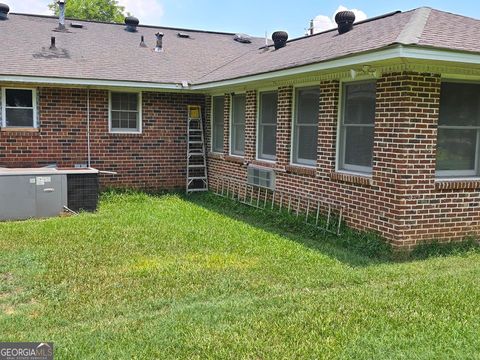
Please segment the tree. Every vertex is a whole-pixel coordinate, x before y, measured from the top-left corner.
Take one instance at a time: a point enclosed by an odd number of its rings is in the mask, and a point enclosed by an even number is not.
[[[126,15],[124,12],[125,8],[119,5],[116,0],[66,0],[65,11],[65,16],[71,18],[87,20],[92,20],[110,22],[123,23]],[[55,0],[48,6],[54,13],[54,14],[58,16],[59,8],[56,0]]]

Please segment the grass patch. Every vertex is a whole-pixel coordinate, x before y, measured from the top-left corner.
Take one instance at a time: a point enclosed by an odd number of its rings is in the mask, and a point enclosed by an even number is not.
[[[295,358],[387,359],[478,358],[480,345],[480,293],[478,280],[480,275],[480,253],[470,248],[458,255],[433,257],[425,260],[397,263],[389,261],[388,251],[373,237],[352,232],[341,238],[325,236],[289,217],[281,218],[206,194],[189,198],[170,194],[158,196],[134,193],[110,193],[103,195],[98,213],[71,217],[0,224],[0,340],[5,341],[55,341],[58,359],[134,358],[191,359],[259,358],[264,359]]]

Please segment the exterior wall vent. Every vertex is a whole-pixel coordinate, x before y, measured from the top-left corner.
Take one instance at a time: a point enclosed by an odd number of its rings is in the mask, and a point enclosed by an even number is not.
[[[338,30],[339,34],[343,34],[348,32],[353,29],[353,25],[355,21],[355,14],[351,11],[341,11],[341,12],[336,13],[335,20],[338,25]]]
[[[254,186],[265,188],[272,190],[275,190],[275,184],[276,180],[275,173],[273,169],[258,167],[253,166],[249,166],[247,172],[247,183]]]
[[[273,39],[275,49],[277,50],[281,48],[285,47],[288,39],[288,33],[284,31],[277,31],[272,34],[272,41]]]
[[[8,18],[8,14],[10,10],[9,6],[5,4],[1,3],[0,4],[0,20],[7,20]]]

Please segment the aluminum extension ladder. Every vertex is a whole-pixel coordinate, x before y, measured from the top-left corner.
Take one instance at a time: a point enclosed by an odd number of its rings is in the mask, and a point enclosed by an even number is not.
[[[188,112],[187,137],[187,183],[186,190],[187,194],[194,192],[203,192],[208,191],[208,180],[206,156],[206,152],[204,132],[201,109],[201,107],[196,105],[188,105]]]

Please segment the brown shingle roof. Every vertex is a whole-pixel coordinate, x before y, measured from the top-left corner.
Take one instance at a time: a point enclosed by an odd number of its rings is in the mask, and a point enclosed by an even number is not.
[[[64,33],[52,31],[58,26],[57,18],[11,14],[8,21],[0,21],[0,31],[2,42],[2,51],[0,51],[0,75],[22,75],[90,79],[115,80],[164,83],[179,83],[197,78],[225,63],[263,45],[264,39],[253,38],[252,44],[242,44],[233,40],[234,34],[182,30],[167,28],[139,26],[136,33],[127,32],[124,25],[82,21],[74,21],[84,25],[83,29],[70,28],[71,20],[66,22],[68,32]],[[165,51],[161,53],[154,52],[157,32],[164,32],[163,42]],[[57,51],[49,50],[51,36],[56,36]],[[149,48],[139,47],[142,34]],[[176,33],[180,32],[189,34],[192,38],[179,38]]]
[[[232,34],[140,26],[137,33],[126,32],[123,25],[81,21],[84,29],[75,29],[67,26],[68,33],[54,32],[58,20],[51,17],[11,14],[8,21],[0,21],[0,33],[2,37],[2,50],[0,54],[0,75],[15,75],[164,83],[180,83],[184,81],[199,84],[237,78],[316,63],[383,48],[397,44],[420,46],[480,53],[480,21],[428,8],[421,8],[410,11],[394,13],[359,23],[348,33],[341,35],[335,30],[327,31],[316,35],[292,40],[286,47],[275,51],[272,46],[266,50],[260,48],[264,43],[264,39],[254,38],[252,44],[242,44],[234,41]],[[155,32],[164,32],[164,52],[156,53],[152,50],[155,45]],[[58,51],[49,50],[50,36],[56,36]],[[188,39],[176,37],[179,31],[189,33],[192,37]],[[140,35],[144,35],[148,48],[140,48]]]

